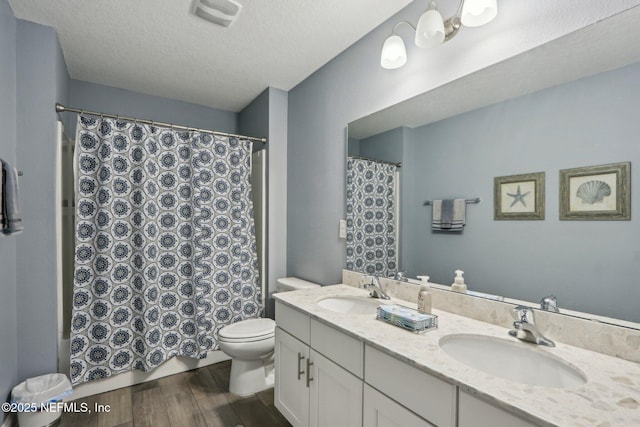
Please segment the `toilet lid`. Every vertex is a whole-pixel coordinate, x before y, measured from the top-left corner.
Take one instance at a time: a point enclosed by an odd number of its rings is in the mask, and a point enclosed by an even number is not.
[[[275,331],[275,323],[272,319],[266,318],[259,318],[255,319],[248,319],[231,324],[221,328],[218,334],[221,339],[241,340],[245,339],[265,338],[274,335]]]

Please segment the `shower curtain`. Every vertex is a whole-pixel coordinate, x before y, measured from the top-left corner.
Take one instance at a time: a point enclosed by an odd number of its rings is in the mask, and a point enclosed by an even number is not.
[[[131,122],[79,115],[76,134],[77,186],[75,270],[71,332],[71,377],[74,385],[133,369],[149,371],[175,355],[203,358],[207,352],[218,348],[217,333],[223,326],[246,318],[259,317],[263,311],[257,259],[250,180],[252,143],[248,141],[191,131],[184,132]]]
[[[396,165],[348,157],[347,162],[347,173],[346,206],[347,214],[346,269],[384,277],[393,276],[397,270],[396,207]]]

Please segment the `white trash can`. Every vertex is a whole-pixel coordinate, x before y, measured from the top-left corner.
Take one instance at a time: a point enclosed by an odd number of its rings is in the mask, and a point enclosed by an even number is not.
[[[58,373],[53,374],[48,374],[28,379],[13,388],[11,396],[11,403],[13,407],[18,413],[18,423],[19,427],[45,427],[51,425],[59,419],[62,414],[62,410],[55,405],[50,405],[51,403],[60,402],[66,397],[72,394],[72,387],[70,382],[66,375]]]

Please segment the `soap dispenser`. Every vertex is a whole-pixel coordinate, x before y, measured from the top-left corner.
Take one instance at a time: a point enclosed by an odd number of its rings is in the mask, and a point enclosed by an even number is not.
[[[464,271],[460,270],[455,270],[456,278],[455,276],[454,282],[451,286],[451,290],[456,292],[465,293],[467,292],[467,286],[464,282],[464,279],[462,275],[463,275]]]
[[[430,292],[430,288],[428,284],[429,276],[419,276],[421,282],[419,290],[418,299],[417,305],[419,313],[427,314],[431,314],[432,302],[432,296]]]

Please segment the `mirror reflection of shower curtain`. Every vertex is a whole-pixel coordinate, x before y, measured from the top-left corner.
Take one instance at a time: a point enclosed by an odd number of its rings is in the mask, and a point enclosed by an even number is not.
[[[397,210],[397,166],[390,164],[348,157],[347,162],[347,186],[346,190],[347,214],[346,269],[386,277],[394,276],[398,267]]]

